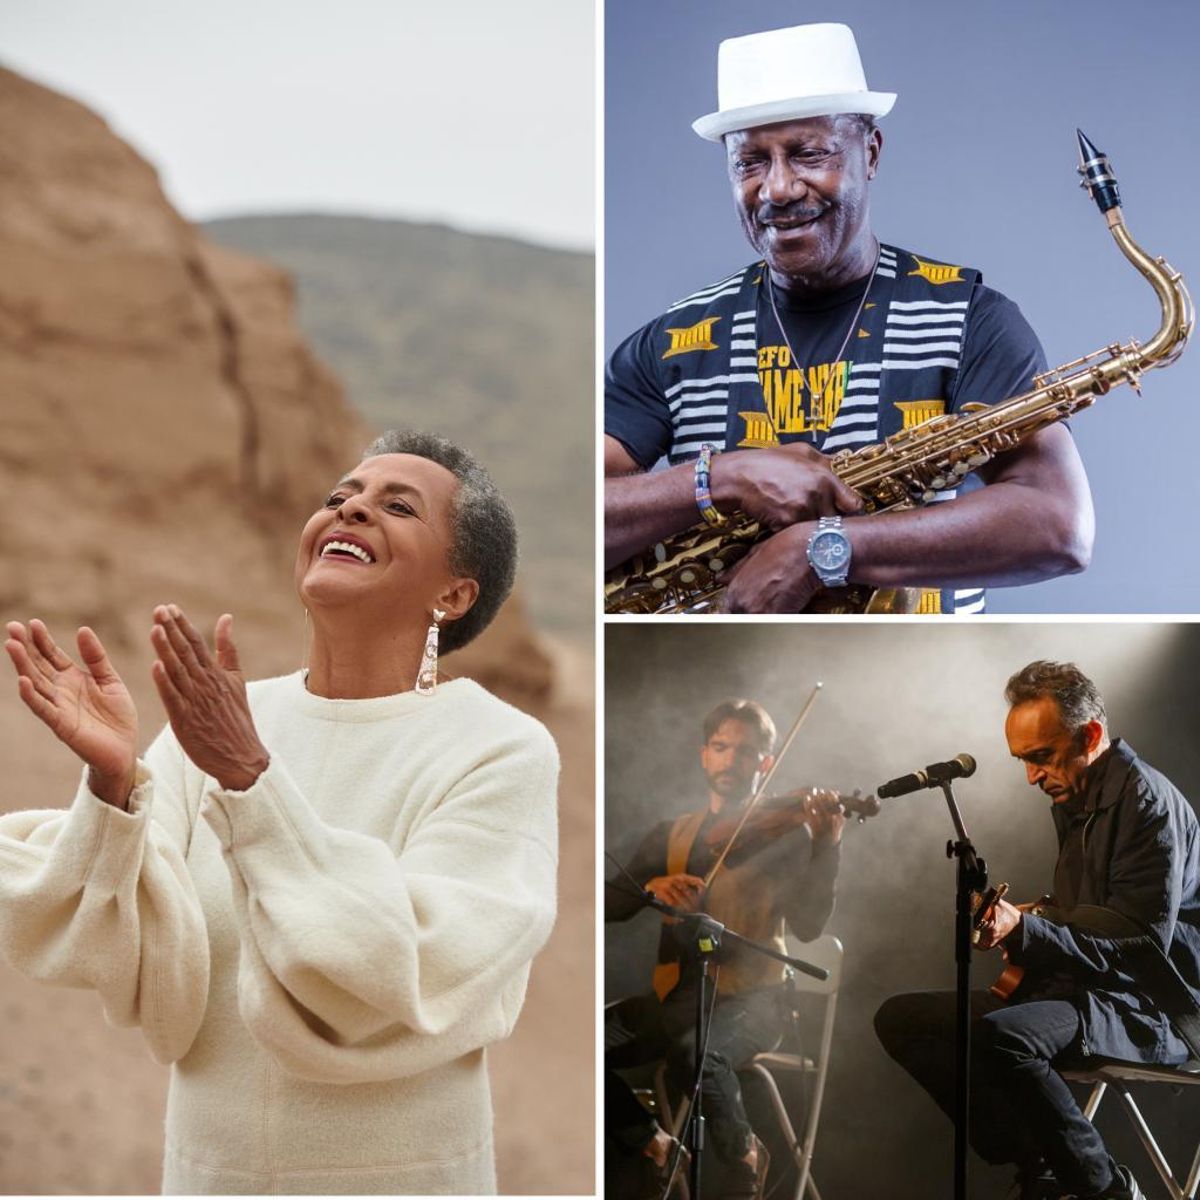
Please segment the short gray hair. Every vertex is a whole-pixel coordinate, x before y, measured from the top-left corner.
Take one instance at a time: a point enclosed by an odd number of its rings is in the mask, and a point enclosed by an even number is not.
[[[516,527],[511,509],[486,470],[469,452],[437,434],[391,429],[375,439],[363,452],[364,459],[386,454],[410,454],[435,462],[455,475],[459,483],[452,510],[453,538],[448,557],[451,571],[477,581],[479,593],[472,607],[459,619],[446,625],[440,633],[440,649],[446,653],[467,645],[485,629],[513,589],[518,556]]]
[[[846,114],[839,114],[847,120],[855,122],[858,127],[858,131],[864,136],[868,136],[873,133],[876,128],[876,120],[873,115],[862,113],[848,113]]]
[[[1030,663],[1012,676],[1006,685],[1005,697],[1011,707],[1048,696],[1057,702],[1064,727],[1074,736],[1090,721],[1098,721],[1107,731],[1107,718],[1103,700],[1095,684],[1074,663],[1058,663],[1046,660],[1038,660]]]

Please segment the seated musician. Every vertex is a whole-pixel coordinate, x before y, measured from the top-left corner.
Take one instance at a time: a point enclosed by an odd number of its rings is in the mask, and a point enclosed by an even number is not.
[[[628,865],[630,876],[657,898],[677,908],[708,913],[737,933],[783,948],[784,925],[803,942],[819,937],[832,911],[844,815],[807,805],[798,824],[760,847],[748,839],[742,857],[733,849],[706,889],[705,880],[729,838],[722,828],[753,795],[761,773],[770,770],[776,733],[771,717],[753,700],[730,700],[718,706],[705,719],[699,760],[707,782],[707,804],[703,809],[661,822],[648,832]],[[747,1121],[736,1072],[779,1041],[785,1020],[780,985],[785,968],[775,960],[727,942],[720,952],[716,1002],[711,1021],[701,1099],[710,1146],[726,1172],[725,1196],[759,1195],[766,1172],[766,1152]],[[687,1093],[695,1080],[694,1034],[699,967],[675,935],[689,926],[664,922],[653,992],[619,1004],[606,1031],[606,1067],[619,1069],[665,1057],[672,1087]],[[625,920],[645,906],[630,882],[617,879],[606,888],[606,920]],[[625,1129],[607,1129],[608,1136],[635,1150],[639,1144],[636,1116]],[[657,1153],[661,1134],[651,1120],[640,1125],[649,1153]],[[630,1108],[611,1095],[605,1099],[609,1124]]]
[[[1200,827],[1186,798],[1121,740],[1109,738],[1103,701],[1092,681],[1074,665],[1037,661],[1008,680],[1006,735],[1011,754],[1024,763],[1028,781],[1048,796],[1059,847],[1051,903],[1015,906],[1002,899],[980,927],[979,948],[1001,948],[1018,983],[1008,1002],[983,991],[972,995],[971,1145],[987,1162],[1018,1165],[1015,1195],[1025,1200],[1070,1196],[1131,1199],[1143,1195],[1127,1167],[1116,1164],[1056,1069],[1098,1057],[1144,1063],[1177,1064],[1196,1056],[1194,1032],[1200,981]],[[954,1101],[954,994],[929,992],[892,997],[876,1013],[876,1030],[886,1050],[951,1115]]]

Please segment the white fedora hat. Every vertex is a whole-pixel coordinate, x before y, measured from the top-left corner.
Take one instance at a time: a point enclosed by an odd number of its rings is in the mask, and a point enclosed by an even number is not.
[[[818,23],[769,31],[721,41],[718,58],[718,110],[693,122],[695,132],[709,141],[719,141],[731,131],[815,116],[854,113],[884,116],[892,109],[897,94],[869,92],[853,31],[842,23]]]

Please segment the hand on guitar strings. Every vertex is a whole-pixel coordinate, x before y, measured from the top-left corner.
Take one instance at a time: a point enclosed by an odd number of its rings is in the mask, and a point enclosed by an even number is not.
[[[983,950],[991,949],[1003,942],[1019,925],[1023,915],[1022,909],[1009,903],[1006,899],[1001,898],[996,900],[990,917],[977,924],[978,933],[974,941],[976,948]]]

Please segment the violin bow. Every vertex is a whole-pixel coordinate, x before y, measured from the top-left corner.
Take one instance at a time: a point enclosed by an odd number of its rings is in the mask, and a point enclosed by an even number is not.
[[[808,717],[823,686],[822,682],[818,681],[791,729],[772,765],[761,781],[759,787],[746,807],[740,820],[725,845],[715,863],[704,878],[705,887],[710,886],[713,879],[721,867],[750,814],[764,796],[774,774],[778,768],[800,729]]]

